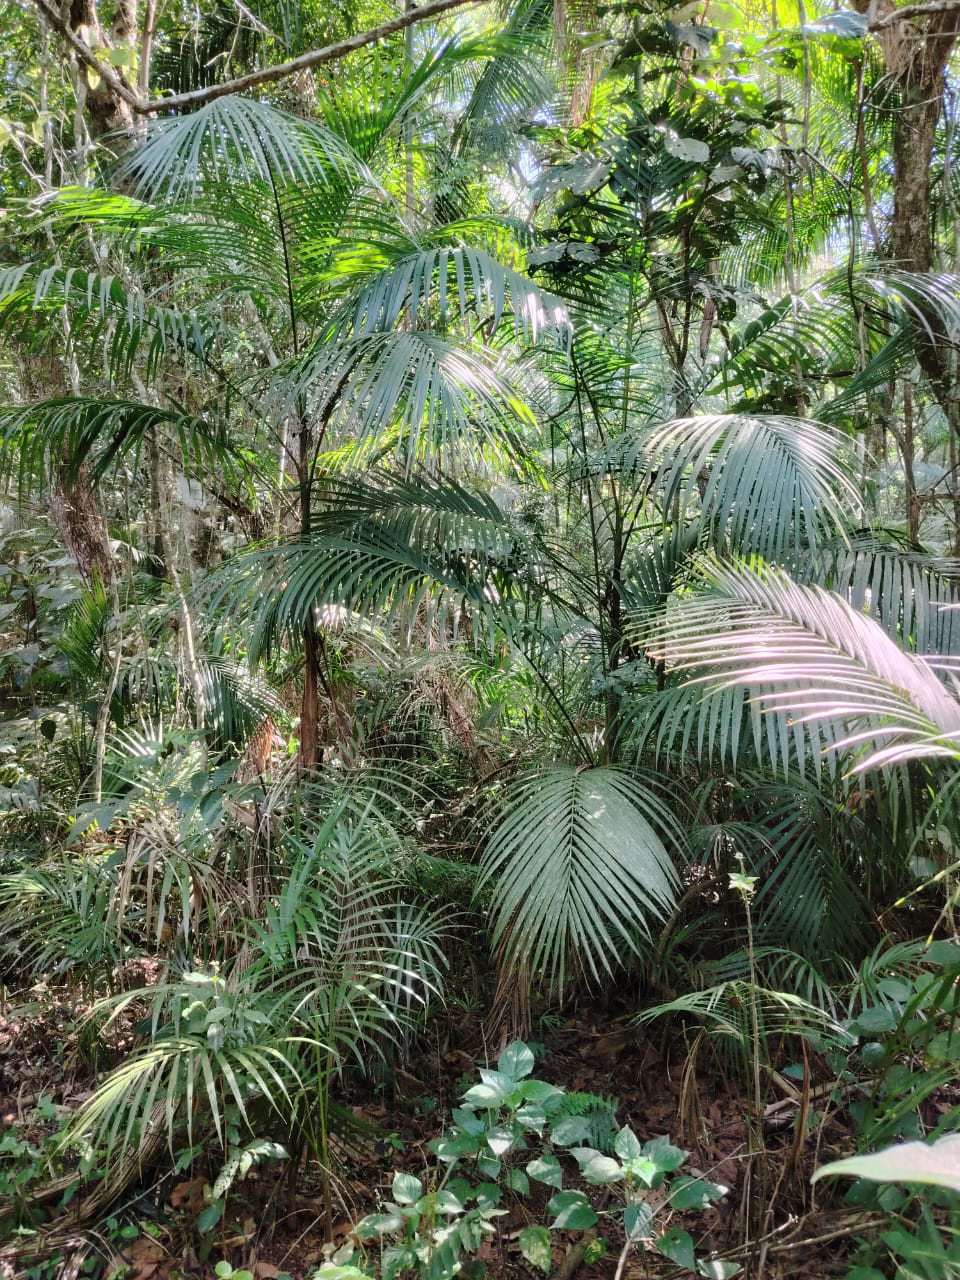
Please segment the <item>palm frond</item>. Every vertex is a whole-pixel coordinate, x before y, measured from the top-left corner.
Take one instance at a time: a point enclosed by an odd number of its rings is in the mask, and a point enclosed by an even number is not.
[[[631,775],[610,767],[581,770],[555,765],[521,781],[506,794],[506,812],[489,837],[484,851],[480,887],[491,893],[494,935],[511,970],[525,967],[559,987],[574,957],[595,980],[638,952],[638,938],[649,932],[649,920],[663,917],[672,908],[678,878],[659,831],[676,840],[675,822],[661,800]]]
[[[0,326],[17,324],[20,338],[36,333],[42,338],[48,337],[52,327],[59,325],[62,308],[68,308],[73,319],[75,339],[86,332],[92,344],[102,339],[106,348],[109,373],[116,379],[127,371],[138,353],[145,352],[148,378],[164,355],[175,350],[202,360],[211,347],[218,325],[195,312],[148,302],[144,295],[128,288],[118,277],[80,268],[44,267],[28,263],[0,271]]]
[[[932,756],[956,757],[960,750],[960,702],[923,658],[902,652],[879,625],[833,593],[816,586],[801,586],[778,568],[713,563],[705,564],[696,590],[676,603],[659,632],[661,651],[670,670],[695,672],[693,679],[721,692],[723,719],[728,728],[734,703],[742,714],[744,696],[756,707],[778,713],[778,719],[767,718],[766,730],[778,725],[780,759],[787,758],[796,727],[809,724],[825,736],[829,751],[859,751],[858,769],[874,768],[913,757]]]
[[[639,473],[665,514],[678,504],[681,514],[698,510],[697,526],[717,544],[741,554],[755,554],[771,559],[797,558],[802,550],[842,531],[852,510],[857,511],[860,501],[847,455],[846,439],[830,427],[809,420],[777,415],[721,415],[681,419],[623,436],[610,446],[611,459],[629,473]]]
[[[383,488],[349,480],[331,493],[328,509],[315,515],[312,538],[246,551],[210,577],[206,589],[210,610],[225,609],[229,616],[244,616],[248,655],[255,662],[270,654],[285,636],[298,636],[323,605],[338,605],[358,614],[375,613],[388,617],[396,610],[412,617],[419,601],[432,601],[430,613],[471,606],[475,617],[498,618],[509,613],[511,575],[523,569],[516,529],[493,500],[448,480],[440,484],[386,481]]]
[[[226,1146],[227,1107],[234,1107],[248,1127],[250,1123],[248,1110],[254,1097],[262,1097],[275,1112],[291,1110],[291,1090],[298,1082],[289,1040],[276,1030],[270,1003],[247,984],[246,989],[230,985],[217,976],[188,972],[180,982],[167,983],[100,1002],[96,1012],[108,1011],[114,1019],[138,997],[150,1001],[154,1032],[152,1042],[113,1070],[72,1117],[64,1142],[83,1138],[105,1149],[108,1163],[121,1148],[145,1149],[157,1124],[164,1128],[171,1151],[181,1131],[192,1142],[198,1120],[211,1122],[221,1143]]]
[[[393,454],[409,474],[418,465],[434,469],[443,464],[448,470],[494,460],[501,465],[524,454],[520,428],[534,426],[533,414],[489,358],[427,331],[369,333],[344,341],[323,341],[292,367],[275,390],[274,411],[285,414],[303,396],[322,420],[334,419],[337,428],[350,439],[351,465],[367,467],[384,455]]]
[[[960,615],[958,611],[957,564],[954,560],[933,556],[907,546],[901,536],[880,531],[858,533],[838,544],[822,546],[819,553],[793,571],[798,582],[817,583],[836,591],[859,612],[871,615],[901,647],[919,654],[956,656],[960,650]]]
[[[43,401],[26,407],[0,408],[0,467],[9,474],[16,467],[22,492],[35,477],[49,478],[51,465],[69,478],[75,478],[80,469],[89,463],[91,478],[99,480],[121,459],[137,458],[146,439],[155,431],[171,434],[177,441],[183,458],[200,474],[222,474],[229,485],[257,468],[251,454],[233,443],[221,423],[212,423],[175,408],[165,409],[135,401],[70,397]]]
[[[333,259],[332,272],[363,272],[370,278],[344,303],[346,333],[355,336],[391,329],[405,316],[413,327],[421,327],[432,319],[444,328],[452,316],[461,319],[469,314],[493,331],[507,313],[512,319],[514,331],[526,341],[535,341],[546,331],[563,341],[568,335],[569,323],[566,310],[560,300],[546,293],[527,276],[508,267],[484,249],[467,245],[420,248],[412,252],[403,243],[397,246],[367,242],[362,247],[352,246]]]
[[[255,182],[259,184],[322,183],[330,173],[343,175],[359,164],[350,146],[328,128],[277,109],[261,101],[232,95],[211,101],[190,114],[150,122],[146,139],[123,159],[117,177],[137,198],[178,203],[192,200],[207,184]]]

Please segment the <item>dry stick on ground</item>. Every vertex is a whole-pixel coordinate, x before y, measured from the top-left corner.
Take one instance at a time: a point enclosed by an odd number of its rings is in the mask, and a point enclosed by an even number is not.
[[[198,106],[217,98],[240,93],[263,84],[276,82],[323,64],[339,60],[359,49],[412,26],[470,4],[484,4],[490,0],[432,0],[376,27],[306,53],[298,57],[228,81],[192,91],[155,98],[145,98],[133,88],[76,33],[47,0],[33,0],[46,22],[70,45],[79,59],[99,76],[108,87],[138,115],[148,115],[176,111]]]
[[[800,1249],[809,1249],[852,1234],[878,1230],[888,1224],[888,1219],[862,1212],[845,1214],[842,1224],[824,1232],[812,1234],[801,1239],[793,1239],[777,1242],[777,1237],[789,1232],[797,1234],[811,1217],[819,1217],[819,1214],[808,1214],[801,1218],[792,1217],[776,1228],[755,1240],[712,1254],[710,1259],[721,1260],[746,1259],[750,1250],[764,1244],[768,1253],[778,1254],[791,1252]],[[664,1272],[660,1280],[685,1280],[691,1273],[684,1266]]]
[[[593,1228],[586,1230],[578,1242],[570,1248],[552,1275],[551,1280],[571,1280],[584,1262],[585,1255],[589,1247],[597,1239],[597,1231]]]

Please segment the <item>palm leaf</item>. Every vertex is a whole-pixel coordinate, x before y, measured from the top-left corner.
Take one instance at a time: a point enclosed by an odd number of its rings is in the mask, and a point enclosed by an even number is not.
[[[148,378],[162,357],[173,349],[204,360],[218,329],[217,324],[193,311],[149,303],[141,292],[131,290],[117,277],[79,268],[42,267],[29,263],[0,271],[0,325],[17,324],[21,338],[32,331],[44,336],[59,323],[63,307],[68,307],[74,324],[74,338],[89,331],[90,341],[105,340],[111,377],[116,378],[127,371],[138,353],[146,348]]]
[[[263,102],[232,95],[209,102],[191,114],[150,122],[146,139],[123,159],[117,177],[138,198],[181,203],[195,198],[207,183],[309,184],[326,181],[327,175],[348,173],[360,163],[347,143],[326,127],[279,110]]]
[[[360,250],[352,246],[333,260],[332,272],[364,270],[371,278],[346,302],[346,332],[353,336],[392,329],[402,317],[419,328],[432,316],[445,326],[451,315],[462,318],[469,314],[495,329],[507,312],[512,318],[514,331],[526,341],[535,341],[546,331],[564,339],[569,331],[566,310],[559,300],[545,293],[527,276],[504,265],[484,249],[465,245],[421,248],[411,252],[409,246],[383,243],[375,246],[368,240]],[[469,230],[476,233],[477,225],[469,224]]]
[[[491,834],[484,851],[480,887],[490,891],[495,940],[503,946],[508,967],[542,973],[551,985],[561,986],[572,956],[597,980],[638,952],[638,938],[649,932],[649,920],[663,917],[672,909],[678,878],[658,830],[676,838],[675,823],[660,799],[629,774],[610,767],[583,770],[558,765],[526,778],[508,792],[505,813]]]
[[[291,412],[299,397],[304,397],[322,421],[335,417],[336,427],[351,440],[352,465],[367,467],[384,454],[393,453],[410,474],[418,463],[434,469],[444,463],[447,467],[496,460],[501,463],[524,452],[519,428],[533,426],[534,418],[522,399],[487,358],[427,331],[375,332],[340,341],[325,339],[292,367],[273,392],[273,408],[281,415]]]
[[[824,545],[818,554],[794,571],[798,582],[818,583],[837,592],[859,612],[870,614],[902,648],[921,654],[956,655],[960,649],[960,614],[957,610],[957,562],[932,556],[905,545],[901,535],[865,531],[835,545]]]
[[[183,457],[198,475],[221,474],[230,485],[257,468],[250,454],[233,444],[223,427],[175,408],[165,409],[135,401],[68,397],[43,401],[22,408],[0,408],[0,468],[9,474],[16,466],[21,490],[25,490],[34,477],[49,477],[52,459],[64,460],[56,464],[69,479],[74,479],[83,465],[90,464],[91,478],[98,481],[121,460],[136,459],[146,439],[154,432],[174,435]]]
[[[846,441],[837,431],[816,422],[780,415],[716,416],[681,419],[621,437],[609,449],[622,469],[645,476],[662,512],[668,513],[679,503],[680,513],[699,509],[698,527],[718,544],[744,554],[753,553],[772,559],[795,558],[810,545],[837,534],[860,502],[846,455]]]
[[[816,586],[800,586],[779,569],[706,563],[697,592],[679,601],[663,625],[663,653],[670,669],[695,672],[693,679],[727,695],[747,696],[754,706],[777,713],[779,720],[767,719],[767,730],[777,723],[780,739],[775,745],[783,760],[788,756],[795,727],[809,724],[825,738],[829,751],[859,750],[858,769],[874,768],[915,756],[956,756],[960,751],[960,703],[923,658],[902,652],[878,624],[835,594]]]
[[[479,617],[499,617],[509,611],[511,573],[523,565],[517,562],[517,531],[493,500],[448,480],[442,484],[385,482],[383,488],[358,482],[346,482],[331,492],[329,509],[314,516],[314,533],[310,539],[254,549],[237,557],[208,579],[205,595],[212,613],[223,607],[230,616],[244,616],[248,653],[254,662],[268,655],[286,636],[299,637],[307,623],[323,605],[341,605],[358,614],[389,614],[394,610],[413,613],[416,602],[433,599],[433,611],[442,608],[445,597],[456,608],[470,602]],[[486,590],[496,583],[496,594]]]

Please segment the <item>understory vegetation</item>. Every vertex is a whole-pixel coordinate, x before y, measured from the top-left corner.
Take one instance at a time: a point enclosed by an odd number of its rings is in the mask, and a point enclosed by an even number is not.
[[[764,5],[442,0],[424,7],[261,0],[253,4],[0,0],[0,315],[0,1276],[452,1280],[453,1276],[939,1279],[960,1275],[960,269],[956,59],[960,4]]]

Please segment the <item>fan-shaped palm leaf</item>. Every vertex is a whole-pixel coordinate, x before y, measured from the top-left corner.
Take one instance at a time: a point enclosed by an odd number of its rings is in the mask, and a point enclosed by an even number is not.
[[[491,892],[495,940],[502,944],[509,967],[526,966],[560,986],[573,956],[595,979],[637,952],[637,938],[648,932],[650,918],[661,918],[672,909],[678,878],[658,830],[676,839],[675,823],[660,798],[630,775],[610,767],[583,770],[558,766],[527,778],[508,792],[506,813],[489,837],[484,853],[481,885]]]
[[[529,408],[488,359],[432,333],[416,332],[377,332],[342,341],[322,341],[301,361],[295,363],[273,392],[274,410],[283,416],[304,396],[323,421],[335,417],[336,426],[350,437],[354,464],[368,466],[384,453],[395,453],[409,473],[417,463],[435,467],[445,462],[447,469],[489,459],[518,457],[524,452],[519,429],[535,425]]]
[[[395,246],[366,243],[359,251],[354,247],[334,258],[332,270],[342,272],[348,265],[352,274],[361,268],[370,277],[346,304],[346,327],[353,336],[392,329],[403,316],[419,327],[434,314],[442,327],[452,315],[461,318],[470,313],[494,329],[507,312],[512,318],[514,329],[527,341],[535,341],[545,329],[562,338],[568,334],[568,318],[563,304],[540,289],[530,278],[502,264],[486,250],[465,245],[422,248],[413,252],[399,244],[400,254],[390,252]]]
[[[117,175],[138,198],[184,202],[196,196],[207,182],[297,183],[322,183],[330,173],[345,174],[360,163],[348,144],[324,126],[281,111],[262,102],[233,95],[210,101],[193,113],[150,122],[144,143],[127,153]]]

